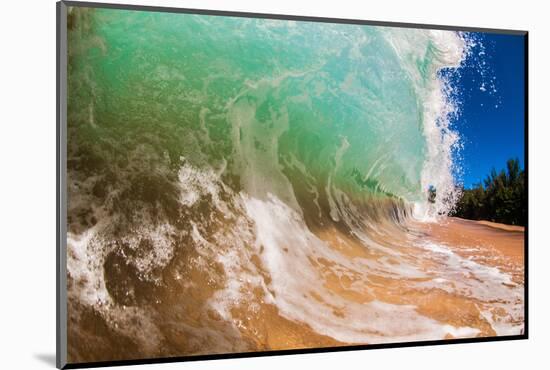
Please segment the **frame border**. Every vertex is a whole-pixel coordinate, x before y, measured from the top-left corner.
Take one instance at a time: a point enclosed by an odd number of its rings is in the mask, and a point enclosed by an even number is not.
[[[183,8],[61,0],[56,3],[57,49],[56,73],[57,77],[56,90],[56,172],[57,176],[56,187],[56,304],[56,367],[60,369],[69,369],[197,361],[302,354],[366,350],[375,349],[415,347],[456,344],[493,342],[528,339],[529,326],[528,291],[528,226],[529,222],[528,127],[528,113],[529,109],[528,90],[529,65],[528,48],[529,32],[525,30],[502,29],[409,23],[293,15]],[[527,215],[524,234],[524,333],[519,335],[451,339],[330,347],[306,348],[251,352],[229,353],[121,360],[75,363],[67,363],[67,257],[66,229],[67,221],[66,160],[67,154],[67,8],[69,7],[80,7],[173,13],[283,20],[362,25],[454,31],[491,33],[522,36],[524,40],[524,164],[526,193],[525,206]]]
[[[67,37],[67,5],[59,1],[56,5],[56,36],[57,40],[56,49],[56,74],[57,78],[56,85],[56,160],[56,241],[57,245],[56,256],[56,358],[56,368],[63,368],[67,363],[67,265],[67,193],[66,189],[67,167],[66,159],[67,137],[66,133],[67,123]]]
[[[223,16],[249,18],[271,19],[315,22],[379,26],[405,28],[428,29],[455,31],[479,32],[505,34],[512,35],[523,35],[529,32],[525,30],[503,29],[499,29],[475,27],[464,27],[444,25],[437,25],[417,23],[393,22],[344,18],[337,18],[310,16],[292,15],[265,13],[261,13],[234,11],[171,7],[140,5],[106,3],[98,2],[89,2],[66,0],[61,0],[66,6],[126,10],[157,12],[180,13],[215,16]]]

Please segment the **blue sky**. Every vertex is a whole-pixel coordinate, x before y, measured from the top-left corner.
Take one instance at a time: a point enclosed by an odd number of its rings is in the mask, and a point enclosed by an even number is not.
[[[524,167],[524,36],[509,35],[481,34],[476,35],[480,42],[473,49],[473,55],[459,72],[451,77],[453,85],[460,87],[461,113],[453,126],[461,134],[463,145],[462,155],[463,183],[468,188],[483,180],[494,166],[498,170],[505,168],[508,158],[519,157],[521,169]]]

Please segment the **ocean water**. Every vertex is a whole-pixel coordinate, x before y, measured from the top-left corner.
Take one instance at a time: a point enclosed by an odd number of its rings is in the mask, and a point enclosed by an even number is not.
[[[69,357],[76,361],[247,351],[363,343],[380,343],[479,335],[486,329],[420,312],[415,302],[399,302],[381,291],[383,285],[396,294],[405,288],[423,292],[435,281],[456,280],[461,268],[486,278],[480,285],[471,279],[443,286],[452,294],[475,299],[490,324],[485,335],[497,334],[496,326],[510,333],[521,330],[517,301],[524,289],[499,272],[456,256],[442,258],[441,246],[423,243],[407,222],[436,220],[448,214],[458,194],[453,176],[460,139],[450,123],[457,112],[454,88],[441,72],[458,70],[468,57],[468,34],[444,31],[84,8],[69,9],[68,132],[68,227]],[[501,301],[505,314],[496,315],[483,305],[510,295],[511,288],[514,299]],[[438,189],[435,203],[428,200],[430,185]]]

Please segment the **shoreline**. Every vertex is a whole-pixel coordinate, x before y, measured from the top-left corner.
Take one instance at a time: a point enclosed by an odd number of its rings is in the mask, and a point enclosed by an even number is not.
[[[501,229],[507,231],[515,231],[522,232],[526,231],[524,226],[516,225],[511,225],[502,223],[498,223],[490,221],[484,220],[475,220],[477,223],[494,228]]]
[[[380,223],[378,232],[370,234],[370,240],[361,240],[334,227],[314,231],[325,249],[322,252],[313,248],[299,267],[309,273],[290,294],[301,304],[285,310],[288,306],[278,304],[282,290],[269,297],[254,281],[262,281],[271,290],[274,284],[286,283],[261,260],[261,250],[251,255],[251,263],[235,276],[256,279],[243,284],[244,294],[240,299],[231,297],[216,300],[230,281],[222,266],[213,264],[213,270],[205,271],[203,265],[195,266],[191,262],[199,258],[199,251],[180,251],[164,272],[163,287],[155,287],[156,298],[163,304],[135,306],[137,318],[148,321],[164,345],[159,349],[145,340],[135,342],[111,326],[116,312],[124,318],[132,313],[118,310],[105,316],[97,313],[93,308],[83,308],[83,320],[71,322],[69,335],[74,341],[95,340],[94,350],[83,352],[77,347],[69,347],[70,360],[94,361],[100,353],[112,359],[148,352],[148,357],[256,351],[521,334],[524,329],[524,232],[517,229],[509,230],[502,225],[450,217],[434,222],[407,221],[400,227],[392,223]],[[293,254],[305,246],[299,244],[289,244],[276,252],[284,263],[293,263],[297,258]],[[139,296],[149,296],[146,287],[133,282]],[[221,305],[231,298],[227,311],[219,311]],[[99,339],[90,328],[103,328]],[[118,347],[107,346],[106,343],[116,344]]]
[[[524,227],[520,226],[502,224],[486,221],[469,220],[456,217],[448,217],[441,222],[425,224],[421,229],[427,233],[427,237],[445,245],[454,252],[461,256],[490,267],[498,268],[502,272],[510,274],[513,281],[520,284],[524,284]]]

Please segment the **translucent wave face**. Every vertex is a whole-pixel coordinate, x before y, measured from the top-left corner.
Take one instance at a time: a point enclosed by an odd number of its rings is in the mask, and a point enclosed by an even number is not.
[[[151,149],[166,152],[175,163],[181,155],[196,165],[228,160],[227,171],[239,176],[241,185],[250,188],[252,179],[264,170],[266,161],[280,167],[269,169],[269,176],[277,176],[281,169],[291,185],[301,182],[302,175],[285,166],[291,158],[305,167],[320,189],[330,176],[333,184],[358,199],[367,193],[383,196],[389,195],[426,205],[428,186],[433,185],[440,194],[431,213],[445,213],[454,199],[453,156],[458,140],[457,133],[450,129],[450,115],[456,111],[448,82],[437,73],[441,68],[457,68],[466,54],[467,44],[462,37],[452,32],[295,22],[273,22],[264,20],[151,13],[123,12],[128,22],[112,22],[109,11],[97,10],[93,15],[76,13],[94,29],[94,34],[73,34],[85,38],[73,52],[76,58],[90,58],[87,66],[74,64],[74,87],[90,79],[89,97],[73,100],[74,112],[82,112],[72,121],[77,125],[101,126],[109,132],[136,131],[156,136]],[[93,94],[112,98],[129,107],[118,114],[111,109],[108,100],[93,98]],[[152,29],[151,34],[136,33],[136,37],[126,37],[129,29],[145,26]],[[347,142],[346,151],[340,153],[340,165],[335,162],[343,141]],[[174,133],[172,137],[159,137],[155,130]],[[79,135],[94,135],[81,130]]]
[[[455,200],[454,156],[459,140],[450,123],[457,106],[449,80],[440,73],[443,68],[457,69],[469,52],[467,38],[452,32],[384,28],[380,27],[124,11],[72,9],[69,37],[68,171],[69,193],[68,275],[72,322],[88,341],[97,335],[86,328],[104,326],[108,343],[127,343],[127,347],[112,345],[102,351],[126,351],[154,356],[243,351],[271,348],[389,342],[483,335],[520,331],[520,303],[503,299],[510,293],[520,296],[522,286],[510,284],[508,273],[471,263],[439,242],[428,243],[413,218],[430,219],[446,214]],[[476,300],[482,323],[471,325],[451,315],[444,317],[422,305],[429,293],[468,310]],[[434,203],[429,201],[428,187],[438,189]],[[486,302],[502,300],[498,313]],[[471,275],[458,276],[463,269]]]

